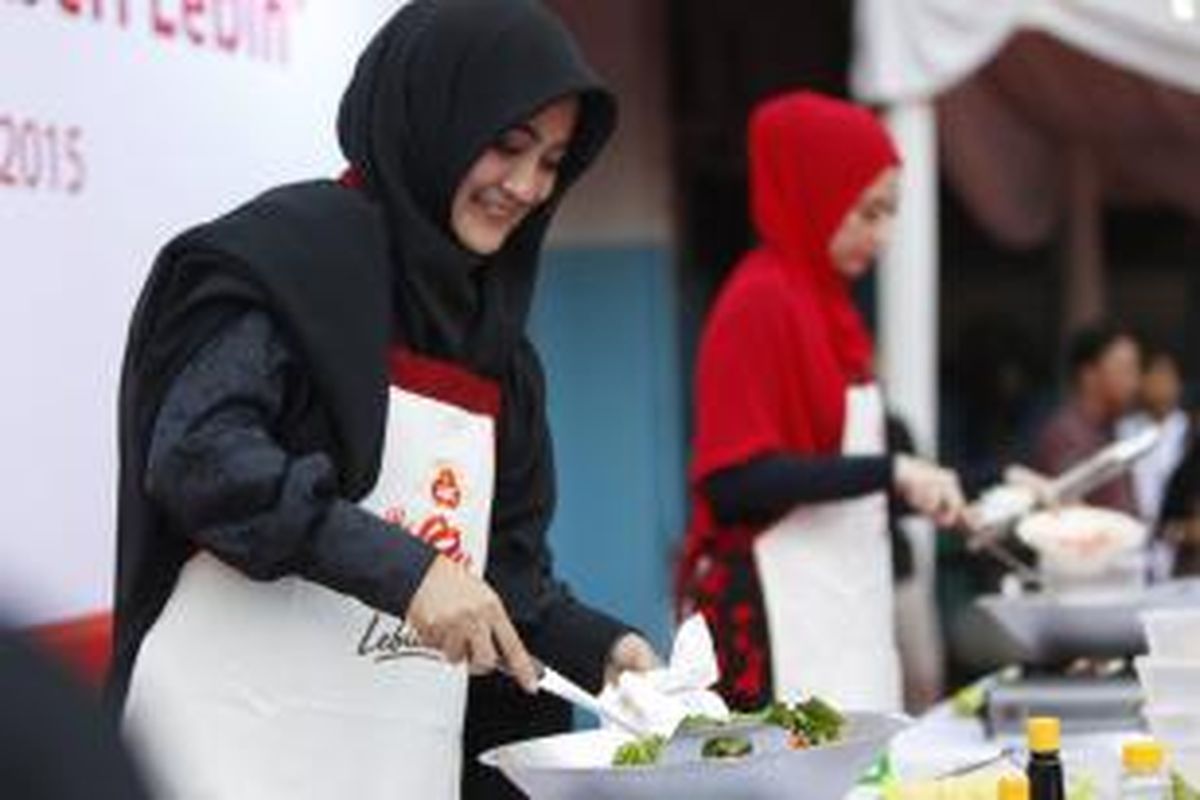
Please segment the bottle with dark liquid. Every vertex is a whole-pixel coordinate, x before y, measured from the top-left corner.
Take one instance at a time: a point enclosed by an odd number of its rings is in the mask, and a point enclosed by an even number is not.
[[[1061,739],[1061,728],[1059,719],[1051,717],[1033,717],[1028,720],[1027,727],[1029,758],[1027,769],[1030,791],[1030,800],[1065,800],[1066,796],[1064,785],[1063,767],[1060,755]]]

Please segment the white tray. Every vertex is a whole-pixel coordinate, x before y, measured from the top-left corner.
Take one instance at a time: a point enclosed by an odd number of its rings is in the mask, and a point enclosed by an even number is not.
[[[1146,651],[1146,645],[1140,614],[1150,609],[1200,606],[1200,579],[1186,579],[1159,584],[1142,590],[1103,592],[1099,591],[1057,595],[1052,593],[1034,594],[1015,597],[993,596],[980,598],[977,602],[1007,635],[1013,647],[1010,659],[1028,664],[1047,664],[1079,657],[1125,656]]]

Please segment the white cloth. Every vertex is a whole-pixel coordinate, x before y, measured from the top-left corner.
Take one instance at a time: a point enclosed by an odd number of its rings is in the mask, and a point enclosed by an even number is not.
[[[323,800],[350,797],[360,800],[454,800],[458,797],[467,675],[463,666],[448,666],[438,653],[424,648],[402,620],[376,611],[351,598],[293,576],[268,583],[252,581],[205,553],[187,563],[168,603],[139,650],[126,708],[127,730],[145,756],[160,800]],[[445,555],[481,575],[487,559],[487,535],[494,480],[494,418],[392,386],[380,478],[362,506],[422,536]]]
[[[866,101],[887,103],[931,97],[959,83],[998,52],[1005,42],[1020,29],[1038,29],[1105,61],[1187,90],[1200,91],[1200,25],[1174,17],[1170,0],[995,0],[968,2],[961,0],[856,0],[857,44],[852,67],[852,83],[855,94]]]
[[[864,497],[798,507],[756,539],[754,550],[766,610],[776,698],[792,702],[813,694],[849,710],[898,711],[901,705],[899,658],[895,638],[894,605],[885,493],[877,492]],[[885,446],[884,410],[877,386],[850,388],[841,452],[847,455],[882,454]]]
[[[1188,415],[1178,408],[1159,423],[1145,413],[1138,413],[1124,418],[1118,425],[1118,440],[1137,435],[1157,423],[1161,426],[1161,433],[1157,443],[1152,450],[1133,465],[1132,476],[1138,513],[1142,520],[1153,527],[1159,520],[1167,488],[1174,472],[1185,455],[1189,440],[1190,426]]]
[[[620,675],[617,686],[607,685],[600,697],[600,702],[643,729],[669,737],[687,716],[699,715],[718,720],[727,720],[731,712],[720,696],[710,688],[720,679],[719,667],[712,637],[702,614],[694,614],[682,624],[676,634],[669,663],[666,667],[642,673],[627,671]]]

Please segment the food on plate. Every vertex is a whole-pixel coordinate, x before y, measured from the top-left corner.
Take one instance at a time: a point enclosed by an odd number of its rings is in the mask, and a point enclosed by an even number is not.
[[[717,736],[707,740],[702,747],[702,757],[706,759],[716,759],[739,758],[745,757],[753,752],[753,744],[748,738],[737,736]]]
[[[1021,522],[1017,529],[1018,537],[1038,553],[1045,567],[1076,573],[1093,573],[1103,571],[1115,565],[1115,560],[1125,553],[1132,552],[1143,546],[1149,531],[1144,524],[1128,515],[1115,511],[1085,506],[1072,506],[1033,514]]]
[[[733,713],[726,721],[698,715],[686,718],[680,725],[679,734],[712,731],[714,735],[706,739],[701,749],[702,757],[708,759],[732,759],[745,757],[753,753],[753,744],[746,735],[720,733],[721,728],[758,724],[780,727],[788,733],[788,744],[794,749],[803,749],[835,742],[843,736],[846,723],[845,717],[830,705],[818,698],[812,698],[807,701],[791,705],[777,701],[753,713]],[[617,749],[612,762],[614,766],[648,766],[657,763],[668,740],[659,735],[627,742]]]
[[[636,739],[621,745],[616,752],[613,759],[613,765],[618,767],[633,766],[647,766],[656,763],[666,742],[666,738],[661,736],[651,736],[644,738]]]

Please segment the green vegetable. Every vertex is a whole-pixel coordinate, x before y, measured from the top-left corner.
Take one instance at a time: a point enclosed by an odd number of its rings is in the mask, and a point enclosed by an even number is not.
[[[891,782],[895,782],[895,773],[889,756],[885,751],[863,775],[857,783],[861,786],[884,787]]]
[[[805,702],[791,705],[777,701],[753,713],[734,713],[727,722],[702,715],[689,716],[680,723],[680,732],[719,729],[723,726],[744,723],[758,723],[779,726],[790,733],[793,746],[800,747],[816,746],[837,741],[842,737],[846,723],[845,717],[829,705],[816,697]],[[667,741],[661,737],[652,737],[627,743],[619,748],[613,759],[614,766],[644,766],[656,763]],[[701,751],[704,758],[737,758],[749,755],[753,749],[751,741],[744,737],[718,735],[705,741]]]
[[[1172,796],[1173,800],[1200,800],[1200,791],[1195,788],[1188,785],[1184,778],[1177,773],[1172,773]]]
[[[653,736],[626,743],[620,746],[614,756],[613,761],[614,766],[647,766],[656,763],[666,742],[666,738],[659,736]]]
[[[811,746],[829,743],[841,738],[846,720],[840,713],[818,698],[813,698],[807,701],[790,706],[781,702],[772,703],[756,716],[758,720],[781,727],[790,732],[805,744]]]
[[[702,750],[702,757],[708,759],[740,758],[752,754],[753,746],[749,740],[743,737],[731,736],[719,736],[707,740],[704,744]]]
[[[1088,773],[1082,773],[1071,780],[1066,788],[1067,800],[1096,800],[1099,796],[1099,790],[1094,776]]]
[[[981,713],[986,703],[986,686],[982,683],[975,683],[967,686],[955,693],[951,699],[951,708],[959,717],[974,717]]]

